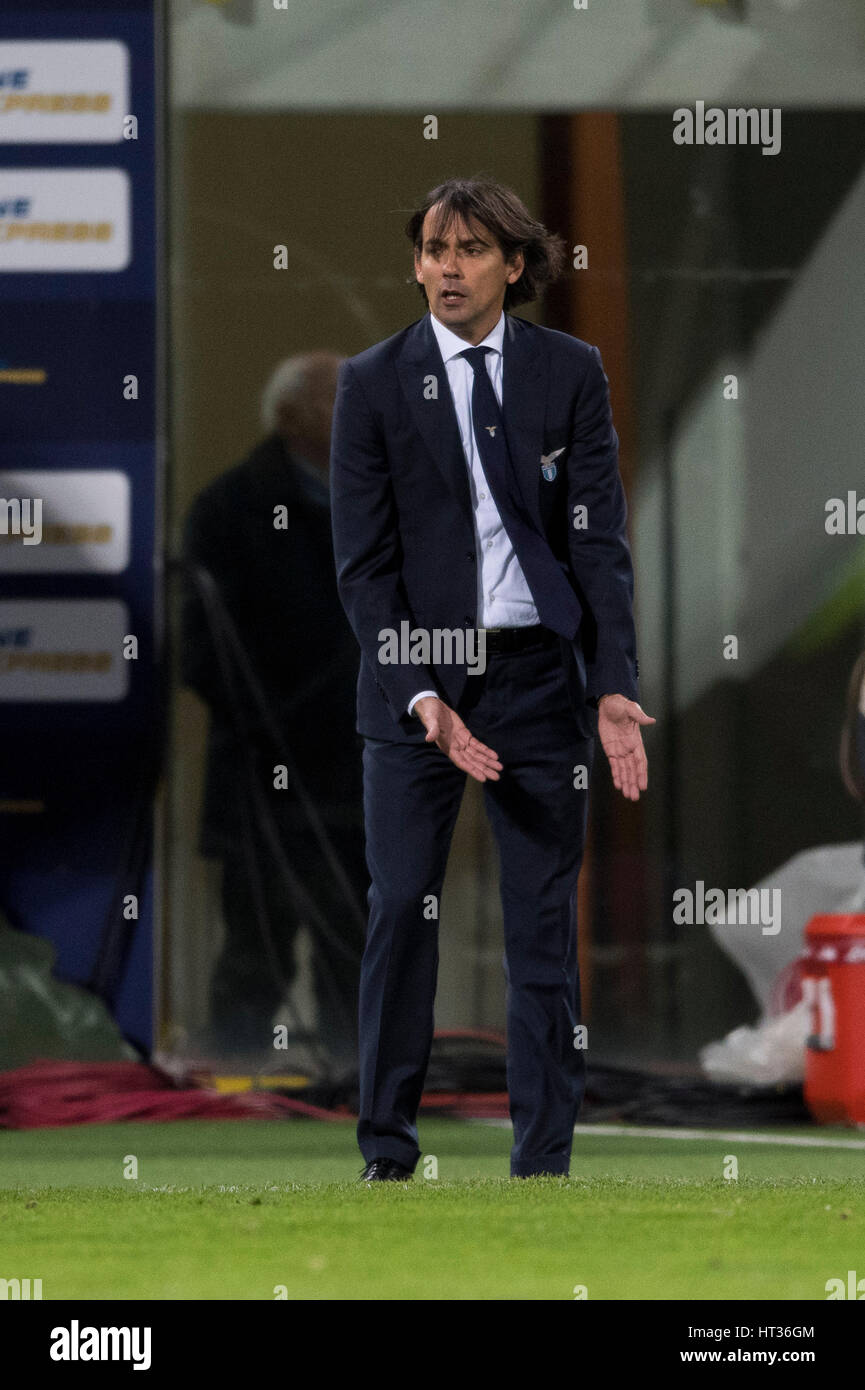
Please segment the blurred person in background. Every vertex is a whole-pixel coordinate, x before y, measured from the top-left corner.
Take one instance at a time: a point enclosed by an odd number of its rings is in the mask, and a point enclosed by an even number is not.
[[[311,927],[320,1040],[340,1066],[356,1058],[357,994],[367,876],[363,855],[360,780],[354,726],[358,651],[337,594],[331,531],[328,467],[331,420],[340,358],[325,351],[284,360],[274,371],[262,395],[263,438],[241,462],[211,482],[195,499],[184,526],[183,555],[186,566],[182,626],[181,676],[209,706],[210,720],[200,850],[222,861],[222,909],[225,937],[211,982],[209,1043],[224,1055],[261,1054],[273,1044],[273,1019],[296,972],[294,943],[300,925]],[[215,581],[218,610],[230,618],[279,735],[278,746],[268,736],[250,693],[231,661],[232,643],[216,638],[201,587],[202,570]],[[313,832],[308,809],[292,784],[277,790],[273,769],[292,760],[351,887],[355,911],[335,882],[333,863]],[[327,921],[323,934],[287,881],[282,856]]]
[[[840,746],[840,767],[845,786],[851,795],[860,802],[865,802],[865,651],[855,663],[848,686]]]

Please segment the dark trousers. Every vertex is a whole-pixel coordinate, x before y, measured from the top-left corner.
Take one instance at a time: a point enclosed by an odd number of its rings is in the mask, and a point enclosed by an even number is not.
[[[574,788],[576,766],[592,767],[593,739],[580,737],[570,705],[557,641],[506,655],[488,655],[486,673],[469,678],[459,712],[473,734],[497,752],[504,766],[499,781],[484,783],[485,804],[499,850],[507,991],[508,1086],[514,1135],[510,1170],[513,1176],[568,1173],[574,1125],[585,1087],[585,1052],[574,1044],[580,1016],[575,893],[585,837],[588,791]],[[416,1119],[432,1043],[438,955],[438,921],[424,910],[431,894],[438,904],[453,830],[464,790],[465,776],[436,746],[365,740],[363,759],[367,867],[371,876],[369,925],[361,970],[359,1006],[360,1112],[357,1138],[364,1158],[389,1157],[413,1169],[420,1155]]]
[[[262,1051],[273,1045],[272,1019],[296,973],[294,946],[305,913],[294,900],[270,845],[250,825],[244,832],[255,840],[224,854],[221,902],[226,936],[210,985],[211,1027],[214,1044],[227,1052]],[[338,1065],[354,1065],[357,1028],[358,960],[362,947],[360,928],[351,917],[317,839],[307,830],[282,833],[283,850],[296,875],[321,911],[340,948],[320,934],[320,929],[311,923],[313,938],[312,964],[319,1015],[319,1037]],[[360,851],[360,825],[327,825],[334,851],[355,890],[358,905],[364,901],[368,880]]]

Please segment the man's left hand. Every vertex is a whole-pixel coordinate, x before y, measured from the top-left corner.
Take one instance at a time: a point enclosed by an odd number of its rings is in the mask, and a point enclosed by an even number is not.
[[[619,694],[606,694],[600,698],[598,706],[598,735],[610,764],[614,784],[627,800],[637,801],[641,792],[648,788],[648,767],[640,727],[653,724],[657,721],[644,712],[639,704]]]

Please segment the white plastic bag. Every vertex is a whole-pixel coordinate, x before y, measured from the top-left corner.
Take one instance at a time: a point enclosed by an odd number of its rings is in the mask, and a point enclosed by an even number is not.
[[[764,1017],[755,1027],[743,1026],[735,1029],[723,1039],[706,1045],[699,1053],[701,1065],[711,1080],[767,1085],[804,1080],[806,1038],[810,1032],[811,1012],[809,1005],[802,999],[792,1010],[772,1018]]]
[[[742,970],[764,1015],[772,1012],[774,987],[779,977],[803,950],[805,926],[815,914],[840,914],[865,911],[865,871],[862,842],[822,846],[800,853],[753,886],[760,890],[781,890],[782,928],[776,935],[764,934],[749,923],[721,922],[708,927],[715,941]]]

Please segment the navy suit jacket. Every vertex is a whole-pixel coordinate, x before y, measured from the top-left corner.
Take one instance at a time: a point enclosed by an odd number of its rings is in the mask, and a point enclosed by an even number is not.
[[[470,677],[466,665],[381,664],[381,632],[407,621],[413,629],[468,629],[477,627],[477,555],[468,472],[445,366],[428,316],[340,366],[331,448],[332,519],[338,591],[362,653],[357,696],[357,730],[365,736],[394,741],[423,742],[426,731],[418,719],[405,713],[410,699],[422,689],[434,689],[455,709]],[[607,380],[598,349],[579,339],[507,314],[503,348],[503,421],[509,449],[528,513],[571,582],[583,613],[575,640],[559,639],[574,713],[581,732],[590,733],[598,697],[617,692],[637,700],[637,659],[632,611],[633,573],[625,526],[627,509],[618,468],[618,440],[611,418]],[[559,450],[552,481],[542,474],[542,457]],[[586,507],[586,526],[573,526],[577,506]]]

